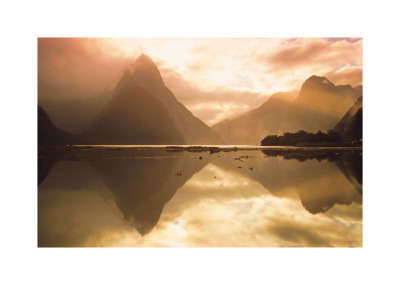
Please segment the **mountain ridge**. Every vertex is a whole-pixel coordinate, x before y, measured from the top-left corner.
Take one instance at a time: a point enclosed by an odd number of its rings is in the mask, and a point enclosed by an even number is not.
[[[281,115],[291,107],[291,104],[294,98],[294,92],[280,92],[274,94],[265,102],[258,107],[232,119],[228,120],[224,120],[212,126],[211,128],[220,133],[226,143],[231,144],[256,144],[260,141],[259,137],[264,135],[268,132],[278,132],[280,123]],[[253,130],[252,134],[249,134],[249,129]],[[231,127],[232,122],[236,123]]]
[[[343,136],[345,140],[352,140],[350,141],[358,140],[358,141],[362,139],[363,126],[363,98],[364,97],[360,96],[351,108],[347,112],[334,128],[337,131]]]
[[[81,139],[77,136],[73,134],[67,132],[60,129],[55,126],[47,113],[39,104],[38,106],[38,145],[41,146],[66,145],[75,144],[81,142]]]
[[[148,55],[142,54],[125,71],[121,79],[116,86],[113,97],[109,103],[114,102],[118,94],[130,87],[140,88],[146,90],[149,94],[147,98],[153,97],[153,102],[158,108],[158,104],[162,105],[166,111],[162,113],[165,122],[169,118],[172,122],[172,126],[168,125],[169,128],[175,128],[172,130],[177,132],[174,136],[180,135],[182,139],[178,138],[162,140],[153,140],[151,144],[186,144],[222,144],[222,138],[203,122],[192,114],[183,104],[178,101],[173,93],[165,86],[158,68]],[[91,133],[101,131],[95,128],[100,121],[101,116],[95,119],[85,134],[90,139]],[[123,130],[127,132],[133,128],[133,124],[128,124]],[[142,144],[134,139],[130,141],[124,141],[131,144]],[[142,106],[146,103],[138,99],[134,100],[131,96],[131,101],[138,101]],[[106,111],[110,106],[108,104],[108,108],[104,108],[101,114],[102,116],[107,115]],[[151,112],[149,109],[146,117],[151,118]],[[160,122],[162,120],[153,119],[153,124]],[[97,133],[96,141],[101,141],[100,137]],[[113,117],[118,120],[118,114]]]
[[[285,132],[296,132],[299,130],[304,130],[309,132],[326,131],[334,127],[362,93],[362,86],[358,86],[354,88],[349,85],[335,85],[325,77],[313,75],[308,78],[303,84],[297,96],[293,97],[293,94],[285,101],[279,98],[272,101],[277,94],[272,95],[267,101],[257,108],[241,116],[228,120],[224,120],[212,126],[225,140],[228,143],[243,144],[258,144],[266,135],[282,134]],[[251,135],[248,129],[253,129]],[[248,117],[250,114],[254,118]]]

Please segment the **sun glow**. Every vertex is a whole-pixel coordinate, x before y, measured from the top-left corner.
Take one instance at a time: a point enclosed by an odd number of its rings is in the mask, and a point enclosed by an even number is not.
[[[361,67],[361,54],[362,40],[351,41],[343,40],[310,39],[248,38],[141,38],[111,38],[97,40],[104,50],[113,55],[120,55],[134,58],[142,53],[146,53],[156,61],[161,68],[171,68],[180,73],[190,82],[194,82],[202,88],[209,89],[223,86],[235,89],[256,91],[269,93],[296,88],[308,77],[313,74],[322,75],[328,73],[333,69],[337,70],[346,66]],[[353,78],[351,84],[361,84],[360,77],[356,83]]]
[[[271,94],[283,91],[298,91],[305,80],[312,75],[325,76],[335,84],[349,84],[353,86],[362,84],[362,39],[347,40],[343,39],[308,38],[294,39],[270,38],[120,38],[66,39],[39,39],[39,98],[52,99],[84,99],[96,97],[107,88],[111,89],[121,77],[124,69],[143,53],[147,54],[156,63],[165,84],[174,94],[181,103],[193,111],[196,116],[209,125],[257,107],[266,101]]]

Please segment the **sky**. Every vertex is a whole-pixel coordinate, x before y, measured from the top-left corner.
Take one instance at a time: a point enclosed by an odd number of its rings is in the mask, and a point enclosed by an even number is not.
[[[210,126],[224,119],[232,117],[259,106],[275,92],[299,90],[303,82],[312,75],[325,76],[336,85],[347,84],[354,86],[362,84],[362,39],[358,38],[38,38],[38,98],[54,101],[93,98],[94,102],[97,95],[108,89],[112,89],[121,77],[125,68],[144,52],[155,61],[159,68],[165,84],[190,111]]]

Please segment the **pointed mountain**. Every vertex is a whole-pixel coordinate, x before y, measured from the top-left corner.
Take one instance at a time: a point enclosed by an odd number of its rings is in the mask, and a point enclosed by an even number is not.
[[[222,140],[219,135],[199,119],[192,114],[186,107],[179,102],[171,91],[165,86],[159,71],[155,63],[146,54],[141,54],[130,68],[126,70],[122,80],[118,84],[116,90],[126,85],[138,85],[148,90],[151,94],[157,98],[164,104],[168,111],[174,124],[184,139],[184,144],[221,144]]]
[[[362,96],[357,99],[354,105],[350,108],[344,116],[335,127],[334,129],[342,135],[345,140],[352,141],[359,141],[362,137],[362,127],[363,127],[362,123],[363,105]]]
[[[221,138],[203,122],[197,118],[179,102],[171,91],[165,86],[157,65],[147,55],[141,54],[135,62],[126,69],[121,79],[116,86],[113,97],[85,133],[86,137],[94,143],[103,144],[221,144]]]
[[[215,130],[224,138],[227,144],[257,144],[267,135],[283,134],[285,132],[296,132],[300,130],[304,130],[309,132],[326,131],[334,127],[362,93],[362,87],[360,86],[353,88],[349,85],[342,85],[336,86],[326,78],[313,75],[304,82],[297,97],[292,95],[278,93],[271,96],[270,99],[258,108],[234,119],[223,121],[211,127]]]
[[[138,82],[142,81],[145,86],[145,82],[149,82],[154,81],[164,85],[163,78],[162,80],[161,74],[157,66],[151,58],[145,54],[141,54],[135,61],[127,70],[130,74]]]
[[[103,109],[100,114],[84,134],[86,138],[95,144],[182,144],[184,140],[174,125],[172,120],[165,106],[145,89],[139,86],[131,85],[125,85],[118,88],[115,92],[111,100]]]

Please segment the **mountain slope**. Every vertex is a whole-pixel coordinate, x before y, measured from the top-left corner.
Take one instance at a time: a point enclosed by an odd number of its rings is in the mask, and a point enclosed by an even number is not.
[[[335,127],[334,129],[340,133],[344,138],[346,140],[358,140],[362,139],[362,123],[363,105],[362,96],[357,99],[355,103],[348,111]]]
[[[302,86],[299,94],[291,108],[284,117],[282,122],[283,126],[283,132],[295,132],[299,130],[304,130],[309,132],[326,131],[334,127],[361,94],[360,89],[353,88],[349,85],[342,85],[336,86],[326,78],[313,75],[307,79]]]
[[[90,124],[101,111],[101,110],[110,100],[113,94],[113,89],[106,89],[98,95],[90,98],[62,98],[58,99],[44,98],[39,98],[38,103],[48,114],[56,127],[62,130],[75,134],[80,134],[87,129]]]
[[[41,146],[67,145],[70,144],[78,144],[82,141],[75,136],[71,134],[59,129],[55,127],[47,113],[43,109],[39,104],[38,106],[38,145]]]
[[[184,140],[174,125],[168,112],[164,105],[156,98],[150,94],[147,90],[141,87],[133,85],[124,85],[115,91],[114,95],[111,100],[103,109],[100,114],[84,134],[87,139],[96,144],[182,144]]]
[[[304,130],[309,132],[326,131],[334,127],[361,94],[361,87],[352,88],[350,85],[342,86],[344,85],[336,86],[326,78],[313,75],[304,82],[297,98],[292,95],[278,93],[271,96],[269,100],[259,107],[243,115],[231,120],[225,120],[211,127],[218,132],[224,138],[226,143],[231,144],[258,144],[266,135],[281,134],[285,132],[296,132],[299,130]]]
[[[125,72],[121,80],[116,87],[116,91],[117,91],[127,85],[136,85],[144,88],[163,103],[168,111],[175,126],[184,139],[184,144],[221,144],[222,140],[217,133],[196,117],[183,105],[179,102],[171,91],[165,86],[160,73],[155,63],[146,55],[142,54]]]
[[[259,143],[262,138],[269,134],[279,134],[282,117],[289,109],[291,107],[291,103],[296,96],[292,93],[276,93],[270,97],[268,101],[267,101],[259,107],[248,112],[232,120],[225,120],[214,125],[212,128],[221,135],[226,143],[231,144],[243,144],[254,145]]]

